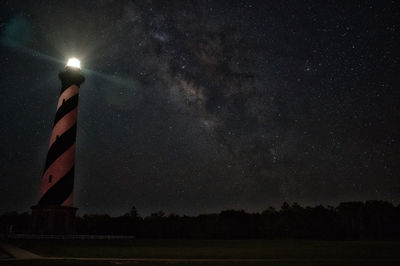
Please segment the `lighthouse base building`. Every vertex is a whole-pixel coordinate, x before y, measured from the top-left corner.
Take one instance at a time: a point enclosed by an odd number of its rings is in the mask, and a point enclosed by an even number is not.
[[[41,181],[40,190],[39,201],[37,205],[32,207],[32,229],[34,233],[41,234],[73,234],[75,231],[75,216],[77,209],[73,205],[73,194],[76,140],[79,88],[84,81],[84,78],[80,70],[80,65],[78,59],[70,59],[65,69],[59,75],[62,84],[49,146],[45,167]]]
[[[39,234],[49,234],[53,235],[60,234],[75,234],[75,217],[77,208],[73,207],[63,206],[43,206],[37,205],[32,207],[32,229],[34,233]]]

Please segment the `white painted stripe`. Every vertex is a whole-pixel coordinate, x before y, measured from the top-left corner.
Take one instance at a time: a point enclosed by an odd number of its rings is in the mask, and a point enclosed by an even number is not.
[[[75,157],[75,150],[76,146],[74,142],[74,144],[52,163],[43,175],[40,188],[40,198],[54,185],[63,177],[67,174],[74,165]],[[50,175],[52,176],[50,183]]]
[[[48,148],[50,148],[52,144],[56,141],[57,136],[61,136],[77,122],[77,108],[75,108],[58,121],[54,127],[51,136],[49,146]]]
[[[67,101],[70,98],[74,96],[79,93],[79,87],[75,85],[71,85],[73,86],[68,87],[59,97],[57,108],[57,111],[61,105],[62,105],[63,101]]]

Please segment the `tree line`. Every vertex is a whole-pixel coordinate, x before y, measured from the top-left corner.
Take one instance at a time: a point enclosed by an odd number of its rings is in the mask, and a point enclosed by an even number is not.
[[[133,235],[140,238],[230,239],[258,238],[269,239],[327,239],[331,240],[354,239],[400,239],[400,205],[396,206],[389,202],[383,201],[367,201],[365,202],[348,202],[340,203],[337,207],[327,206],[303,207],[296,203],[290,204],[285,202],[279,210],[271,207],[261,212],[255,213],[249,213],[243,210],[226,210],[216,213],[191,216],[171,214],[167,215],[161,211],[153,213],[145,217],[141,217],[134,206],[128,213],[114,218],[107,214],[86,214],[76,218],[76,224],[77,234],[88,234]],[[0,215],[0,225],[12,224],[14,233],[29,233],[29,226],[30,214],[13,212]]]

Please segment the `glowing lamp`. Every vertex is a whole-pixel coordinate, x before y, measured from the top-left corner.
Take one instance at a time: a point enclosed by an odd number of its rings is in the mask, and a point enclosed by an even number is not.
[[[80,61],[76,58],[70,58],[67,63],[67,67],[75,68],[79,68],[79,69],[81,68],[80,63]]]

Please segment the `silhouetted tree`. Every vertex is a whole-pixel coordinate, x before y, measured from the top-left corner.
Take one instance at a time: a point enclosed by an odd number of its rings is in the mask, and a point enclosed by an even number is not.
[[[192,217],[173,214],[167,215],[162,211],[155,212],[148,216],[143,218],[139,216],[137,209],[133,206],[128,213],[118,217],[111,217],[106,214],[93,214],[77,217],[77,230],[79,234],[105,234],[134,235],[139,238],[186,238],[190,239],[197,238],[261,238],[272,239],[291,238],[314,239],[400,239],[400,206],[395,207],[392,203],[381,201],[369,201],[365,202],[348,202],[340,203],[337,207],[327,206],[303,207],[296,203],[291,204],[284,202],[280,210],[270,207],[260,213],[248,213],[243,210],[227,210],[212,214],[204,214]],[[0,215],[0,227],[5,231],[12,225],[16,233],[29,233],[29,225],[30,215],[26,213],[19,214],[15,212],[11,212]]]

